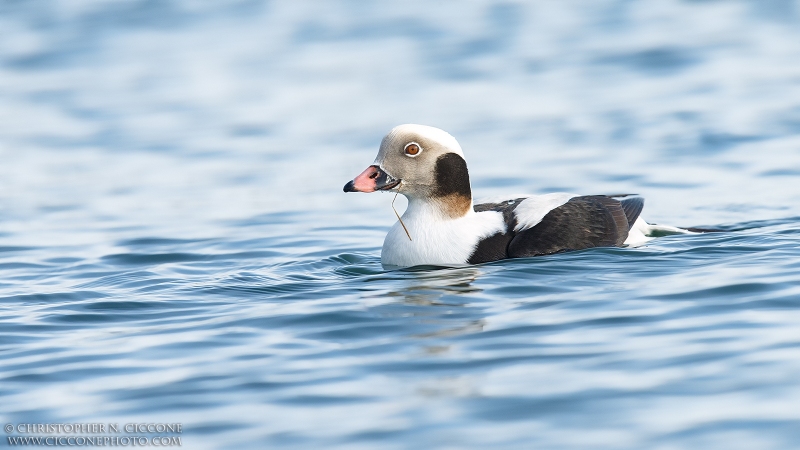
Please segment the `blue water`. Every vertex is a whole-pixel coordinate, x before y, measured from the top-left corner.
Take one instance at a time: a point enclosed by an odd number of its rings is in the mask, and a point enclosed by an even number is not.
[[[400,2],[223,2],[67,0],[0,3],[0,375],[1,423],[182,423],[183,448],[431,448],[798,449],[800,424],[800,5],[795,1],[734,1]],[[451,132],[464,148],[477,196],[565,191],[587,194],[633,192],[647,198],[643,217],[658,224],[720,227],[721,233],[664,237],[636,249],[600,249],[466,267],[425,267],[386,272],[380,265],[380,245],[394,219],[388,195],[343,194],[340,187],[371,163],[384,132],[406,122],[435,125]]]

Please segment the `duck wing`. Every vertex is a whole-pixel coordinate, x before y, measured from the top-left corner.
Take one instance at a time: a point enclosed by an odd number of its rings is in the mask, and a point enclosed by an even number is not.
[[[508,257],[523,257],[544,255],[596,247],[608,247],[621,246],[627,237],[630,226],[638,216],[643,206],[643,199],[629,199],[623,200],[626,204],[608,196],[594,195],[573,197],[561,205],[551,209],[536,223],[532,226],[516,229],[516,235],[508,242]],[[525,217],[520,217],[516,219],[520,223],[526,222]]]

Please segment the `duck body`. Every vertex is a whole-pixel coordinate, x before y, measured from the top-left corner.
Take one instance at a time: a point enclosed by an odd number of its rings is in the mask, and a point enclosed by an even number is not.
[[[535,196],[519,196],[506,200],[498,199],[475,205],[470,213],[455,219],[442,218],[437,209],[412,201],[401,219],[408,230],[408,235],[399,221],[394,224],[385,238],[381,254],[382,265],[404,267],[426,264],[476,264],[510,258],[538,256],[596,247],[624,246],[632,234],[631,243],[642,234],[639,229],[630,231],[643,207],[643,199],[637,197],[620,200],[606,196],[582,196],[565,193],[555,193]]]
[[[402,125],[394,128],[384,139],[374,163],[344,187],[345,192],[395,191],[408,197],[408,206],[401,218],[389,231],[382,246],[381,259],[384,266],[400,267],[432,265],[475,264],[504,259],[545,255],[595,247],[617,247],[641,241],[648,232],[648,225],[639,217],[645,201],[638,197],[593,195],[589,196],[563,193],[511,196],[474,204],[467,167],[461,148],[454,138],[442,130],[420,125]]]

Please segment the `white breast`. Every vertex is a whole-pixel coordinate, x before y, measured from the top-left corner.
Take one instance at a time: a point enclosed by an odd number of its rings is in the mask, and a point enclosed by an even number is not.
[[[412,200],[402,218],[412,238],[410,241],[399,222],[395,223],[385,238],[381,255],[382,265],[405,267],[426,264],[466,264],[480,240],[499,232],[505,232],[505,224],[501,213],[490,211],[476,213],[471,210],[466,216],[456,219],[448,219],[441,216],[436,207],[426,202]]]

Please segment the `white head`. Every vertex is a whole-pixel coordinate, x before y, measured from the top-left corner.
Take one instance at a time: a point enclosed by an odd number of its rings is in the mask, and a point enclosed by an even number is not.
[[[379,190],[399,192],[410,199],[436,202],[445,216],[454,218],[463,216],[471,209],[472,201],[468,172],[462,149],[454,137],[440,129],[424,125],[407,124],[394,127],[382,140],[378,154],[373,165],[345,186],[345,192],[372,192]]]

